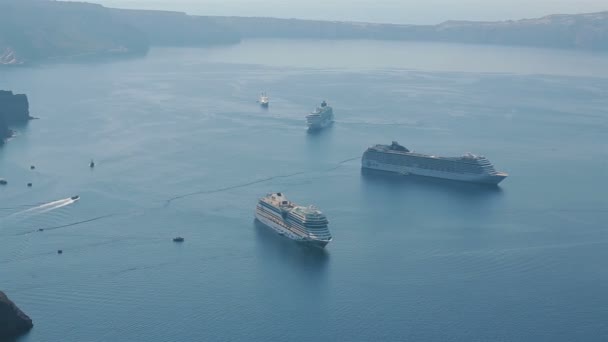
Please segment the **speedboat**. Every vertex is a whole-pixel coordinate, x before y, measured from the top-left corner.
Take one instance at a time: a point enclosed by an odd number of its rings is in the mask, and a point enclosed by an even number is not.
[[[172,241],[177,242],[184,242],[185,239],[182,237],[176,237],[172,239],[174,240]]]
[[[78,200],[80,198],[79,195],[76,195],[69,198],[72,200]]]

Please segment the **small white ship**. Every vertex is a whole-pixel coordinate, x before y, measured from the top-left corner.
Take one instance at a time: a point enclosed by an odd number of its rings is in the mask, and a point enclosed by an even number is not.
[[[266,108],[269,106],[269,102],[270,100],[268,95],[264,92],[262,94],[261,92],[258,102],[259,102],[261,106]]]
[[[298,242],[302,242],[323,248],[333,239],[328,228],[328,221],[325,215],[319,210],[313,206],[306,207],[297,205],[291,202],[281,193],[271,193],[260,199],[257,204],[255,216],[257,220],[280,234]]]
[[[391,145],[376,145],[369,148],[365,151],[362,157],[362,168],[392,172],[404,175],[415,175],[469,182],[491,184],[496,185],[507,177],[507,173],[496,171],[494,167],[487,158],[468,153],[460,157],[441,157],[413,152],[393,141]]]
[[[318,107],[312,112],[308,115],[306,117],[308,128],[311,130],[321,129],[328,126],[332,124],[334,120],[333,108],[329,106],[326,101],[323,101],[319,107]]]

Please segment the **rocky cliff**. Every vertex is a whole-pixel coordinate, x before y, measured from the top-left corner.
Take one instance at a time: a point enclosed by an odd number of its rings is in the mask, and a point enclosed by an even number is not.
[[[4,144],[5,140],[11,136],[12,135],[12,131],[9,129],[8,124],[4,121],[2,117],[0,115],[0,146]]]
[[[212,19],[208,17],[192,16],[179,12],[144,10],[135,10],[111,9],[112,16],[117,19],[135,28],[146,35],[151,46],[204,46],[239,43],[240,39],[240,35],[230,28],[224,25],[217,23]]]
[[[33,326],[32,320],[24,313],[0,290],[0,340],[4,341],[4,340],[21,335],[29,331]]]
[[[437,25],[403,25],[322,21],[290,19],[232,17],[207,17],[211,20],[238,33],[243,39],[252,38],[324,39],[362,39],[385,40],[423,41],[528,46],[568,49],[608,50],[608,11],[598,13],[570,15],[553,15],[536,19],[527,19],[515,21],[485,22],[450,21]]]
[[[438,25],[402,25],[266,18],[193,16],[178,12],[113,9],[90,3],[41,0],[0,0],[0,65],[18,65],[44,61],[120,56],[146,53],[150,46],[202,46],[237,43],[242,39],[257,38],[314,39],[358,39],[450,42],[463,43],[530,46],[567,49],[608,50],[608,12],[571,15],[553,15],[541,18],[514,21],[486,22],[449,21]]]
[[[0,64],[7,65],[18,65],[50,60],[64,61],[68,59],[79,59],[104,56],[117,56],[144,53],[148,50],[147,38],[145,34],[117,19],[111,14],[109,9],[94,4],[71,2],[61,2],[41,0],[0,0]]]
[[[29,104],[27,96],[23,94],[15,94],[11,91],[6,91],[0,90],[0,146],[5,140],[5,139],[11,136],[12,132],[9,128],[9,125],[14,124],[22,123],[31,119],[29,111]]]
[[[205,17],[189,16],[184,13],[161,11],[127,10],[111,9],[92,3],[39,0],[0,0],[0,66],[12,66],[43,62],[115,57],[145,54],[151,45],[164,46],[200,46],[235,43],[240,41],[240,36],[229,28],[225,27]]]

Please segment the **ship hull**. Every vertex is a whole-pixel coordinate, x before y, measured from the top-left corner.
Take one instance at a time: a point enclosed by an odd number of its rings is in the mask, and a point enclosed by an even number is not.
[[[332,240],[327,241],[317,240],[304,240],[298,242],[311,246],[321,248],[325,248],[325,246]]]
[[[311,130],[319,130],[327,127],[331,125],[333,122],[332,120],[316,121],[308,120],[307,123],[308,129]]]
[[[307,125],[309,130],[317,130],[322,129],[329,126],[333,123],[333,118],[334,118],[332,109],[329,109],[319,114],[314,114],[316,113],[311,114],[306,117]]]
[[[408,166],[381,163],[374,161],[368,161],[364,159],[362,161],[362,166],[364,169],[368,169],[388,172],[400,174],[405,176],[412,175],[444,179],[463,182],[493,185],[497,185],[507,177],[507,175],[502,173],[494,174],[479,174],[459,173],[445,172]]]
[[[332,240],[315,240],[304,237],[294,233],[288,228],[286,223],[282,220],[277,218],[271,218],[264,214],[260,213],[260,211],[256,210],[255,218],[261,223],[271,229],[277,233],[294,241],[321,248],[323,248]]]

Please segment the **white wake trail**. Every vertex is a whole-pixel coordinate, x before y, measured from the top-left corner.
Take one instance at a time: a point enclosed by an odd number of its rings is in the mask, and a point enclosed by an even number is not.
[[[11,217],[13,218],[18,217],[29,214],[34,215],[45,213],[71,204],[78,201],[71,198],[66,198],[43,204],[39,206],[25,210],[17,212],[7,216],[7,218]]]

